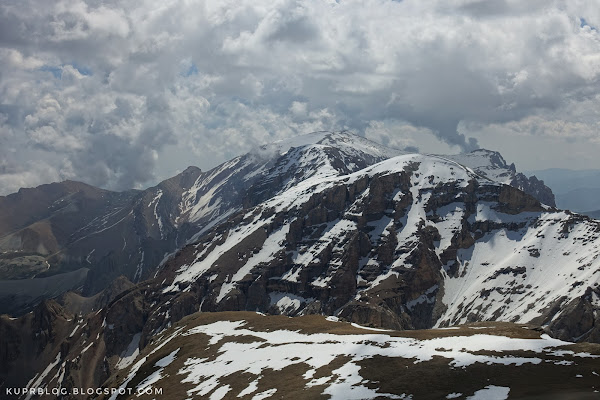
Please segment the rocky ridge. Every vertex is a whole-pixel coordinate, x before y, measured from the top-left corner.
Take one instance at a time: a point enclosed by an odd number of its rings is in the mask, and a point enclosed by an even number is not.
[[[241,209],[252,207],[308,178],[336,174],[348,174],[402,153],[382,146],[346,132],[316,132],[311,134],[263,146],[206,172],[190,167],[178,175],[144,191],[113,192],[70,181],[45,185],[0,198],[0,287],[20,288],[3,293],[0,289],[0,311],[16,315],[29,311],[40,299],[53,297],[69,289],[79,289],[84,296],[95,296],[121,274],[134,283],[152,277],[166,257],[191,240],[195,240]],[[514,164],[510,167],[498,153],[480,150],[467,155],[453,157],[482,176],[518,187],[549,205],[554,205],[553,194],[543,183],[515,172]],[[321,145],[324,157],[318,151],[297,156],[308,145]],[[53,275],[59,276],[60,286],[55,283],[56,279],[42,280]],[[36,282],[24,284],[17,280],[32,279]],[[87,275],[82,287],[81,275]],[[14,295],[14,291],[28,295]]]
[[[517,171],[514,163],[508,164],[499,152],[482,149],[478,149],[466,154],[452,155],[445,155],[441,157],[456,161],[471,168],[480,175],[494,181],[515,187],[534,197],[544,204],[554,207],[556,207],[556,203],[555,196],[550,188],[544,184],[544,181],[539,179],[535,176],[528,177]]]
[[[84,268],[88,275],[82,290],[83,295],[92,296],[103,290],[118,276],[123,275],[134,283],[152,277],[165,257],[178,249],[191,239],[199,237],[234,213],[251,205],[243,203],[251,200],[258,201],[272,190],[281,190],[306,178],[330,169],[343,173],[353,172],[394,155],[398,152],[346,133],[317,132],[294,139],[263,146],[250,153],[235,158],[207,172],[192,167],[148,190],[117,193],[70,181],[41,186],[34,189],[22,189],[19,193],[0,198],[0,281],[5,280],[40,278],[61,274],[61,281],[69,280],[72,272]],[[297,160],[301,165],[286,165],[285,156],[289,150],[307,143],[335,143],[330,155],[331,162],[323,159],[321,164],[313,164],[310,156]],[[16,298],[10,293],[0,293],[0,312],[8,312],[14,315],[29,311],[40,298],[56,296],[56,288],[48,289],[42,284],[47,289],[33,296]],[[75,289],[80,285],[80,280],[73,280],[70,288]],[[252,196],[245,196],[250,189]],[[297,174],[291,177],[290,170]]]

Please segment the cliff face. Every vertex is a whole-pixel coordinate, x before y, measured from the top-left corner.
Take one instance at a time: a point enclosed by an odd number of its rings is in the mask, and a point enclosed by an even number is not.
[[[75,326],[78,319],[64,310],[59,304],[51,300],[46,300],[39,304],[33,311],[18,319],[9,317],[5,315],[0,316],[0,365],[0,380],[4,387],[23,387],[37,374],[40,384],[47,376],[41,377],[41,372],[49,365],[58,366],[56,360],[61,358],[62,354],[67,354],[70,349],[67,339]],[[80,317],[79,322],[83,322]]]
[[[543,181],[536,178],[536,176],[527,177],[521,173],[517,173],[510,183],[511,186],[515,187],[536,198],[544,204],[555,207],[556,206],[554,194],[549,187],[545,185]]]
[[[567,316],[561,311],[574,299],[584,298],[598,280],[594,246],[583,256],[574,250],[573,244],[582,235],[594,243],[598,242],[596,222],[552,210],[518,188],[497,184],[448,161],[413,155],[406,155],[382,162],[359,173],[326,180],[305,181],[303,186],[282,192],[254,208],[233,217],[169,263],[162,273],[165,296],[183,291],[195,295],[202,311],[250,310],[291,315],[318,313],[339,316],[354,322],[395,329],[425,328],[490,319],[546,324]],[[566,338],[566,331],[555,331],[565,339],[590,337],[595,330],[586,324]],[[596,321],[594,305],[583,310],[591,321]],[[573,225],[578,233],[573,235],[565,226]]]
[[[505,160],[500,153],[493,151],[483,149],[479,149],[467,154],[454,155],[441,157],[453,160],[473,169],[479,175],[494,181],[515,187],[539,200],[543,204],[554,207],[556,206],[555,197],[551,189],[535,176],[528,177],[517,171],[514,163],[509,165]]]

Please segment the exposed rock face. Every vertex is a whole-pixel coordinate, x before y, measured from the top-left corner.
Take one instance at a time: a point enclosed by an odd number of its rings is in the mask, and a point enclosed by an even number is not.
[[[550,295],[540,287],[550,275],[554,283],[561,282],[560,273],[550,264],[557,247],[573,248],[573,241],[557,244],[569,229],[579,229],[595,242],[597,226],[589,219],[574,220],[567,214],[554,212],[529,195],[514,187],[492,183],[454,164],[411,156],[402,156],[367,170],[364,175],[317,180],[301,189],[292,189],[275,195],[255,208],[234,217],[194,244],[196,256],[172,260],[161,274],[166,281],[165,296],[182,289],[197,296],[202,311],[249,310],[295,315],[315,313],[334,314],[355,322],[398,329],[419,328],[492,319],[528,322],[545,314],[544,323],[552,321],[559,314],[546,312],[550,305],[561,299],[557,310],[562,310],[568,299],[579,299],[586,290],[564,290]],[[579,279],[591,286],[598,280],[595,263],[584,265],[566,250],[560,255],[573,273],[570,278],[574,284]],[[582,324],[570,338],[591,337]],[[539,241],[539,247],[529,245],[530,236]],[[489,249],[489,243],[498,243],[499,250]],[[594,306],[582,311],[593,316]],[[472,278],[472,268],[477,270],[477,281]],[[493,298],[501,301],[494,308]],[[539,297],[534,305],[531,296]],[[592,261],[595,252],[586,257]]]
[[[59,304],[51,300],[46,300],[39,304],[33,311],[18,319],[12,319],[4,315],[0,317],[0,375],[0,384],[4,387],[24,387],[27,383],[36,373],[44,370],[46,366],[53,363],[63,352],[67,353],[70,349],[66,340],[73,329],[73,316],[65,312]]]
[[[600,308],[600,288],[597,284],[594,288],[588,287],[584,295],[571,301],[563,307],[563,313],[565,313],[565,317],[558,319],[552,320],[548,328],[557,337],[564,340],[573,340],[577,341],[585,338],[586,341],[600,343],[600,314],[598,311]],[[550,321],[552,315],[556,315],[549,312],[545,319]]]
[[[448,156],[442,156],[456,161],[471,168],[477,173],[486,178],[515,187],[532,196],[544,204],[554,207],[556,206],[555,197],[550,188],[545,185],[543,181],[534,176],[528,177],[521,173],[517,172],[514,163],[509,165],[498,152],[482,149],[465,154]]]
[[[536,175],[528,178],[524,175],[520,173],[517,173],[510,183],[510,185],[520,189],[526,193],[531,195],[543,203],[554,207],[556,206],[555,197],[550,188],[544,184],[542,180],[537,179]]]

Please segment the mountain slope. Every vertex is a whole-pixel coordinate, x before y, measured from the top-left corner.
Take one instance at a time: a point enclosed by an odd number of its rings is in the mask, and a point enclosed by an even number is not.
[[[54,286],[18,299],[9,293],[0,293],[0,312],[20,313],[28,311],[40,299],[52,297],[62,290],[80,287],[81,281],[70,278],[75,270],[88,275],[81,292],[87,296],[95,295],[108,286],[112,280],[122,275],[135,282],[152,277],[166,257],[189,241],[198,239],[212,228],[243,209],[255,206],[309,178],[322,179],[351,173],[403,153],[382,146],[347,132],[317,132],[262,146],[204,173],[194,166],[148,190],[116,193],[69,181],[23,190],[16,194],[0,198],[0,280],[43,277],[60,274],[70,285]],[[477,151],[468,155],[453,157],[479,174],[497,181],[508,181],[520,185],[513,167],[508,167],[499,154],[487,151]],[[544,185],[533,185],[531,192],[545,198]],[[37,287],[47,287],[42,281]],[[530,185],[522,188],[527,192]]]
[[[40,373],[28,382],[12,386],[29,389],[43,387],[50,393],[57,389],[69,395],[80,389],[102,386],[99,399],[255,398],[319,398],[342,399],[401,398],[408,399],[466,398],[477,395],[486,398],[513,398],[584,399],[597,397],[599,345],[586,343],[575,344],[551,338],[533,326],[494,322],[422,331],[385,331],[342,322],[335,317],[305,316],[292,319],[280,316],[267,316],[252,312],[194,313],[145,342],[136,334],[120,356],[112,354],[114,331],[123,326],[104,313],[94,314],[85,321],[60,312],[50,305],[25,321],[33,329],[47,329],[55,335],[70,335],[61,347],[69,352],[56,351],[50,341],[37,363]],[[40,318],[54,312],[57,316],[53,325],[35,322]],[[17,322],[0,320],[5,323],[3,334],[13,329]],[[34,353],[39,339],[24,338]],[[38,397],[42,399],[56,398],[50,394]],[[107,376],[107,369],[112,366],[114,372]],[[43,355],[48,361],[44,364],[40,362]]]
[[[103,290],[117,277],[124,274],[131,280],[136,282],[150,275],[165,255],[177,248],[179,231],[174,228],[168,217],[171,212],[170,205],[200,172],[197,168],[192,168],[173,178],[145,191],[112,192],[69,181],[23,190],[16,194],[1,198],[4,225],[0,231],[0,244],[2,251],[0,258],[0,285],[17,288],[26,295],[17,297],[10,291],[0,291],[0,311],[17,315],[28,311],[41,299],[57,296],[69,289],[81,288],[84,295],[93,295]],[[84,271],[83,283],[79,278]],[[58,285],[46,282],[58,282]],[[77,280],[70,278],[77,275]],[[26,289],[33,286],[33,291]]]
[[[310,176],[349,173],[392,156],[396,152],[349,133],[318,132],[289,140],[266,145],[206,172],[192,166],[180,174],[144,191],[116,193],[69,181],[23,190],[16,194],[0,198],[0,250],[0,280],[32,278],[61,274],[63,280],[69,278],[72,271],[89,271],[82,293],[90,297],[100,292],[121,274],[135,283],[151,277],[165,257],[185,244],[190,238],[199,236],[245,206],[244,202],[256,202],[273,191],[283,190]],[[28,311],[40,299],[57,296],[65,285],[45,289],[32,296],[22,296],[17,299],[12,293],[0,293],[0,312],[18,314]],[[313,144],[327,147],[329,151],[319,155],[319,160],[308,154],[303,158],[295,158],[297,151],[295,146],[303,146]],[[80,286],[81,281],[72,279],[66,290]],[[296,171],[298,175],[290,176],[288,171]],[[252,187],[252,196],[245,195]]]
[[[71,235],[83,226],[123,208],[135,196],[135,192],[117,193],[99,189],[79,182],[66,181],[42,186],[32,189],[22,189],[17,193],[4,197],[0,197],[0,249],[5,255],[4,259],[21,266],[17,269],[8,267],[9,262],[4,262],[0,274],[0,279],[6,279],[47,275],[48,266],[45,262],[52,255],[65,246],[71,239]]]
[[[527,177],[523,173],[517,172],[514,163],[508,165],[502,156],[497,152],[483,149],[479,149],[465,154],[442,156],[458,162],[473,169],[477,173],[493,181],[508,185],[515,187],[536,198],[544,204],[551,206],[556,206],[556,199],[551,189],[535,176]]]
[[[249,310],[296,315],[314,312],[340,316],[352,321],[398,329],[419,328],[492,319],[526,323],[534,321],[556,327],[566,325],[562,336],[568,340],[598,338],[597,318],[600,266],[597,260],[600,225],[593,220],[552,210],[517,189],[491,182],[450,160],[413,154],[389,159],[353,174],[309,179],[238,215],[200,240],[192,250],[182,252],[161,274],[166,295],[189,291],[198,294],[202,311]],[[587,315],[579,324],[565,324],[572,314],[561,312],[571,306]]]

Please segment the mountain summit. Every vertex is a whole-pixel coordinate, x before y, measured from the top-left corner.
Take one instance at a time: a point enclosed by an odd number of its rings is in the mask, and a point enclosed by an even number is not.
[[[308,145],[288,151],[278,162],[286,166],[286,179],[272,179],[259,183],[258,199],[203,236],[198,242],[185,248],[161,270],[162,285],[157,303],[193,292],[202,311],[250,310],[291,315],[318,313],[340,317],[353,322],[394,329],[428,328],[484,320],[500,320],[545,324],[568,340],[596,337],[592,313],[589,324],[570,324],[568,308],[591,312],[597,293],[598,270],[596,263],[599,224],[595,221],[553,209],[520,190],[491,180],[480,172],[447,158],[415,154],[403,154],[351,172],[330,168],[343,157],[324,145]],[[576,249],[578,240],[586,242],[586,252]],[[320,166],[307,174],[304,165]]]
[[[493,181],[501,183],[515,187],[534,197],[545,204],[554,207],[556,206],[555,197],[551,189],[535,176],[527,177],[523,173],[517,172],[514,163],[509,166],[499,152],[482,149],[479,149],[465,154],[441,156],[455,161],[463,165],[469,166],[479,174]]]

